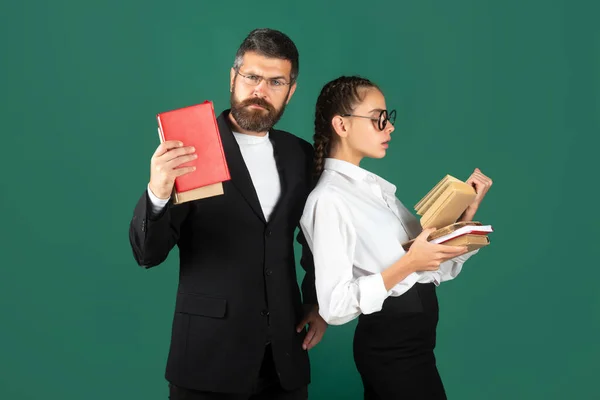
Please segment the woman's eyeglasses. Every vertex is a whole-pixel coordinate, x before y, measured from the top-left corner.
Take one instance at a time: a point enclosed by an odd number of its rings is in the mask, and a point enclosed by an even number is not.
[[[369,116],[363,116],[351,114],[344,114],[340,116],[345,117],[353,117],[366,118],[372,120],[373,122],[377,122],[377,127],[378,125],[379,130],[384,130],[387,125],[388,120],[392,125],[395,123],[396,115],[396,110],[391,110],[388,114],[388,110],[382,110],[378,118],[374,118]]]

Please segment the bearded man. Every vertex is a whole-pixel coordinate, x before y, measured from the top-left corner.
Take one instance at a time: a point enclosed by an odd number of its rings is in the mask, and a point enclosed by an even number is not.
[[[316,300],[312,255],[300,231],[296,238],[302,246],[301,264],[306,272],[300,288],[297,282],[294,249],[294,238],[306,199],[312,187],[313,148],[308,142],[289,133],[274,128],[296,90],[299,65],[297,48],[287,35],[273,29],[255,29],[245,38],[237,52],[230,76],[231,108],[222,112],[217,119],[231,180],[224,182],[222,195],[174,205],[171,198],[175,178],[191,172],[191,168],[179,166],[196,158],[195,150],[184,143],[169,141],[160,144],[150,159],[150,180],[135,208],[130,224],[129,237],[135,260],[142,267],[149,268],[162,264],[176,244],[179,250],[179,277],[165,377],[169,383],[169,399],[307,399],[310,380],[309,350],[321,340],[327,325],[319,315]]]

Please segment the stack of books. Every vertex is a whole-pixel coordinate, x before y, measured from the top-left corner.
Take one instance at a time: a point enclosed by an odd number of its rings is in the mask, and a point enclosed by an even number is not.
[[[492,225],[484,225],[478,221],[457,221],[476,197],[476,191],[472,186],[450,175],[446,175],[443,179],[438,182],[414,207],[417,214],[421,217],[420,222],[423,229],[432,228],[437,228],[427,239],[432,243],[459,246],[466,246],[470,252],[490,244],[488,234],[494,231]],[[414,239],[403,244],[403,248],[407,251],[414,241]]]
[[[194,171],[176,178],[172,195],[174,204],[178,204],[224,194],[223,183],[231,179],[212,102],[207,100],[202,103],[163,112],[156,114],[159,137],[161,142],[172,140],[181,141],[184,146],[193,146],[198,157],[194,160],[181,165],[181,167],[193,166],[197,167]]]

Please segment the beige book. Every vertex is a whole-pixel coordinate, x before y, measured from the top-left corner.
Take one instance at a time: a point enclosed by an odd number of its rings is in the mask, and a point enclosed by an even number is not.
[[[219,182],[214,184],[194,189],[184,192],[177,192],[174,187],[172,194],[173,200],[173,204],[179,204],[190,201],[197,200],[205,198],[224,194],[223,184]]]
[[[455,223],[473,201],[476,195],[475,189],[470,185],[455,178],[447,174],[428,194],[415,205],[415,209],[418,215],[422,215],[420,221],[423,228],[435,227],[440,228]]]
[[[443,245],[456,246],[466,246],[469,252],[480,248],[489,245],[490,241],[488,235],[476,234],[467,234],[454,238],[443,243]],[[402,245],[404,250],[408,251],[413,243],[414,243],[414,239],[408,242],[407,242]]]
[[[438,182],[414,207],[418,215],[422,215],[424,211],[432,204],[447,187],[450,182],[460,181],[456,178],[450,175],[446,175],[443,179]]]
[[[478,221],[460,221],[462,222],[457,222],[438,229],[430,234],[427,240],[434,240],[446,235],[450,234],[456,231],[468,226],[477,227],[481,227],[482,223]]]
[[[457,246],[466,246],[469,252],[480,248],[489,245],[490,241],[488,235],[468,234],[450,240],[444,243],[444,245]]]
[[[487,233],[493,231],[492,226],[483,226],[479,221],[466,221],[456,222],[474,200],[477,195],[474,187],[450,175],[445,175],[414,207],[417,214],[421,216],[420,223],[423,229],[434,227],[436,231],[431,234],[427,240],[436,243],[447,245],[467,246],[468,252],[486,246],[490,243]],[[402,244],[405,251],[409,249],[414,241],[414,239]],[[477,227],[480,229],[471,229]]]
[[[460,232],[466,229],[471,228],[470,230],[465,233],[471,233],[472,230],[478,230],[483,226],[481,222],[477,221],[460,221],[462,222],[457,222],[438,229],[433,232],[428,236],[427,240],[433,243],[440,243],[440,240],[444,240],[444,236],[452,235],[456,233],[465,234]],[[415,239],[411,239],[411,240],[402,244],[405,249],[409,248],[411,246]]]

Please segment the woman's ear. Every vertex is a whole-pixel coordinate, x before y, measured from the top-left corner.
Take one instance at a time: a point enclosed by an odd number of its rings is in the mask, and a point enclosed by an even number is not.
[[[338,115],[337,115],[333,117],[332,121],[332,125],[336,134],[341,137],[343,138],[347,137],[348,133],[347,127],[344,118]]]

